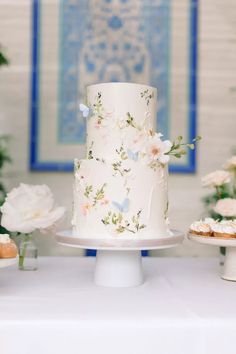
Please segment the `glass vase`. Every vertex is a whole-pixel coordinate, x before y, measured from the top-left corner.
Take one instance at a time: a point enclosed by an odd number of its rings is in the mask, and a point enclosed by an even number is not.
[[[33,271],[37,270],[37,266],[38,250],[36,245],[33,239],[33,235],[31,234],[24,234],[22,238],[19,248],[19,264],[18,268],[21,270],[29,271]]]

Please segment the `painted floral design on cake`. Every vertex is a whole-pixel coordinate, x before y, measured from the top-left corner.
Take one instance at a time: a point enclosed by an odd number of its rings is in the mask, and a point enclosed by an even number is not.
[[[97,207],[98,206],[103,206],[108,205],[109,201],[105,196],[105,189],[107,185],[105,182],[101,187],[96,189],[91,185],[86,185],[84,189],[83,195],[87,200],[86,202],[81,204],[81,208],[83,215],[87,215],[92,209]]]
[[[125,215],[125,213],[124,206],[118,206],[116,207],[120,210],[116,211],[111,211],[113,210],[108,211],[107,215],[102,219],[103,225],[108,226],[112,229],[118,234],[120,234],[126,231],[134,234],[138,232],[146,227],[146,225],[140,222],[140,218],[141,216],[142,210],[140,210],[134,215],[130,217]],[[129,201],[128,198],[126,199],[122,202],[127,204],[127,212],[128,210],[128,205]]]
[[[154,98],[154,91],[150,92],[150,91],[151,90],[147,89],[145,90],[140,93],[142,99],[143,97],[146,101],[147,106],[149,106],[150,100]]]

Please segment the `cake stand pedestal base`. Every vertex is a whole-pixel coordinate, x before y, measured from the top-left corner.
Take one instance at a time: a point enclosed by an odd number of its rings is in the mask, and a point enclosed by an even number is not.
[[[137,286],[142,284],[144,280],[142,266],[142,262],[141,251],[116,251],[98,250],[97,252],[94,279],[95,284],[99,286],[112,287],[132,287]]]
[[[193,241],[203,244],[204,244],[221,247],[225,247],[226,249],[225,261],[224,263],[223,270],[221,276],[222,279],[232,281],[236,281],[236,239],[211,237],[205,237],[189,234],[188,233],[188,238]]]
[[[235,281],[236,281],[236,247],[226,247],[226,252],[224,265],[222,274],[222,278],[226,280]]]
[[[172,229],[172,236],[165,237],[154,239],[144,239],[140,240],[126,239],[99,239],[79,238],[79,236],[73,234],[72,230],[67,230],[56,233],[56,239],[58,243],[64,246],[76,248],[97,250],[96,261],[94,276],[95,285],[109,287],[134,287],[140,285],[144,282],[141,251],[144,250],[149,250],[164,249],[176,246],[183,241],[183,233]]]

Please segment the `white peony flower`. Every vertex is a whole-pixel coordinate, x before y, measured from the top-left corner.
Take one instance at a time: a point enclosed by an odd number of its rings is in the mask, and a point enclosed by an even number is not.
[[[169,152],[172,146],[172,143],[168,140],[162,141],[161,138],[162,134],[155,133],[151,135],[150,135],[148,139],[143,152],[146,154],[146,158],[147,158],[149,162],[154,162],[152,161],[158,160],[160,163],[165,164],[169,162],[170,158],[171,157],[165,153]]]
[[[229,172],[221,170],[218,170],[208,174],[202,178],[202,186],[205,187],[216,187],[221,186],[225,184],[230,182],[230,176]]]
[[[225,169],[230,171],[235,170],[236,170],[236,155],[233,156],[229,159],[227,161],[224,167]]]
[[[21,183],[19,187],[15,188],[9,193],[7,195],[5,202],[1,208],[2,216],[1,225],[11,232],[30,233],[37,229],[47,229],[54,226],[56,222],[57,222],[61,219],[65,212],[65,207],[55,207],[53,196],[51,191],[47,185],[29,185]]]
[[[223,199],[219,199],[214,208],[214,211],[224,217],[235,217],[236,215],[236,199],[229,198],[225,198]]]

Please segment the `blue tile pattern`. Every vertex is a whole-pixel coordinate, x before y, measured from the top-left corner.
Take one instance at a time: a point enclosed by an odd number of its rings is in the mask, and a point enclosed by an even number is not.
[[[58,116],[53,118],[58,120],[58,144],[72,143],[83,144],[85,140],[85,124],[78,112],[78,102],[83,100],[84,91],[87,84],[104,81],[129,81],[138,82],[141,75],[145,74],[145,81],[159,88],[159,99],[158,126],[168,137],[168,122],[170,113],[168,109],[169,71],[169,51],[171,36],[171,6],[172,0],[135,0],[131,0],[115,0],[99,0],[100,10],[94,9],[93,2],[99,3],[95,0],[61,0],[60,33],[61,44],[60,49],[59,91],[58,100],[59,105]],[[73,164],[72,159],[67,161],[42,160],[39,153],[40,149],[40,73],[41,11],[42,4],[40,0],[32,0],[32,44],[31,105],[30,150],[30,169],[36,171],[73,171]],[[188,58],[189,66],[187,103],[188,107],[188,131],[189,141],[197,135],[197,104],[198,98],[197,89],[198,49],[198,0],[189,0],[189,36],[188,40],[189,46]],[[187,160],[180,164],[171,164],[169,168],[170,172],[179,173],[192,173],[196,171],[196,150],[188,152]],[[116,9],[112,9],[113,3],[120,4]],[[108,58],[109,52],[114,53]],[[105,29],[100,25],[105,23]],[[161,30],[162,34],[154,32]]]
[[[168,136],[168,106],[169,62],[170,28],[169,24],[170,10],[169,1],[163,0],[118,0],[103,0],[99,1],[89,0],[64,0],[61,4],[61,18],[60,95],[59,133],[58,138],[60,143],[78,143],[83,144],[85,140],[85,122],[78,110],[78,103],[83,100],[86,86],[91,83],[108,82],[113,81],[148,83],[153,86],[158,87],[159,92],[158,105],[158,129]]]

